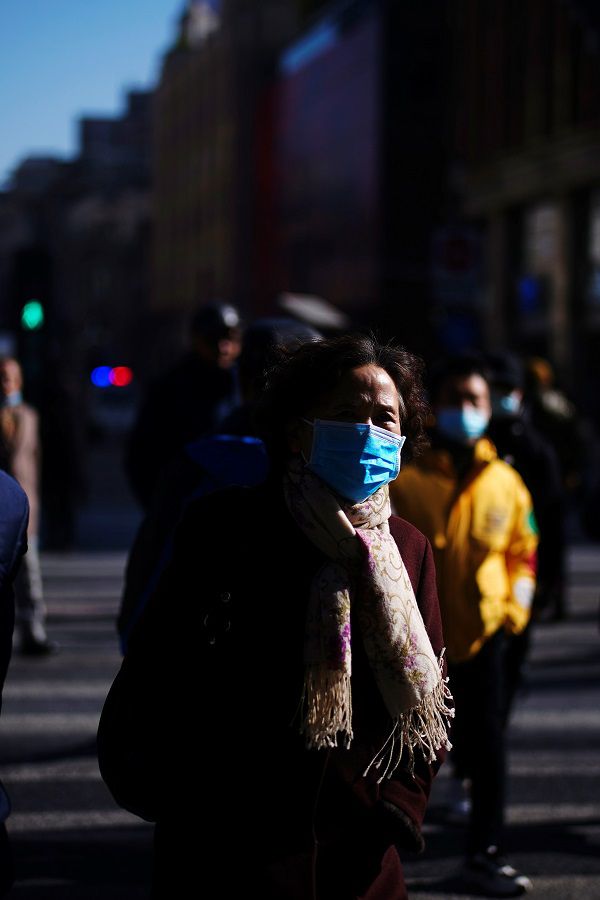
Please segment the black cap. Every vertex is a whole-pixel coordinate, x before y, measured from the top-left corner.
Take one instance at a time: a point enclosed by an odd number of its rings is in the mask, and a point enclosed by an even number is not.
[[[492,386],[511,390],[524,388],[524,369],[523,364],[519,357],[513,353],[507,351],[493,353],[488,355],[488,362],[490,373],[490,381]]]
[[[233,305],[225,303],[212,303],[200,307],[193,316],[191,322],[191,330],[193,334],[211,337],[219,337],[226,334],[231,330],[241,327],[240,314]]]

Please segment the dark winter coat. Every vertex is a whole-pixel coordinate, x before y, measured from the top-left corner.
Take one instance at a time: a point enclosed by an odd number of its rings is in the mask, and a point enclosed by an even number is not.
[[[103,709],[98,736],[100,771],[119,804],[156,823],[155,897],[173,897],[196,877],[200,896],[293,898],[397,900],[406,896],[398,852],[422,850],[421,827],[433,778],[443,756],[432,767],[419,758],[414,779],[403,766],[379,786],[375,775],[361,775],[389,733],[389,722],[354,625],[352,685],[355,739],[350,750],[306,751],[297,720],[303,681],[303,645],[307,599],[312,578],[326,559],[289,516],[280,488],[270,483],[254,488],[230,488],[190,504],[178,530],[173,559],[132,635],[128,651]],[[426,537],[405,521],[393,516],[389,524],[405,563],[434,651],[439,654],[443,644],[431,549]]]
[[[526,415],[492,418],[486,434],[496,447],[499,457],[512,465],[521,476],[531,495],[539,533],[536,607],[544,607],[551,596],[564,591],[566,538],[564,526],[566,497],[562,482],[559,459],[555,450],[532,424]]]
[[[29,506],[26,494],[14,478],[0,470],[0,710],[2,703],[2,692],[11,656],[15,614],[13,584],[23,556],[27,548],[27,532],[29,513]],[[6,896],[12,886],[14,879],[12,857],[4,820],[10,809],[10,801],[1,781],[0,783],[0,897]]]
[[[148,506],[162,470],[185,444],[213,431],[219,422],[238,401],[236,369],[224,369],[208,364],[191,352],[169,371],[151,383],[144,397],[126,447],[124,466],[134,496],[144,508]]]
[[[198,498],[213,491],[233,484],[250,486],[265,481],[268,469],[268,459],[262,441],[249,435],[218,434],[194,440],[180,450],[162,472],[148,508],[137,532],[128,556],[120,608],[117,623],[122,652],[125,653],[129,636],[171,555],[175,529],[187,505]]]
[[[14,478],[0,470],[0,708],[2,690],[12,651],[12,640],[14,624],[14,580],[27,546],[27,531],[29,512],[29,504],[26,494]]]

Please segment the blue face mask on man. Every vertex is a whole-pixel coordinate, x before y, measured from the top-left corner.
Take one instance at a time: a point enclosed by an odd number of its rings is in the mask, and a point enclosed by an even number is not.
[[[473,407],[458,408],[450,407],[445,407],[436,412],[436,426],[438,431],[447,438],[456,442],[466,444],[481,437],[487,428],[489,418],[485,413]]]
[[[518,396],[512,393],[503,393],[492,392],[492,412],[495,418],[501,418],[514,417],[519,415],[521,411],[521,402]]]
[[[312,449],[307,467],[343,497],[356,502],[362,502],[384,485],[395,479],[400,470],[400,454],[406,437],[396,435],[380,427],[361,423],[342,422],[317,419],[313,422],[304,419],[314,430]]]

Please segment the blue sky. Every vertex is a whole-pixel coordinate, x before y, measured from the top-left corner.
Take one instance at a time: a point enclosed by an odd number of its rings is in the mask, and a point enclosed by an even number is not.
[[[54,155],[69,157],[75,153],[77,140],[76,120],[83,114],[119,114],[123,109],[127,88],[146,88],[155,85],[163,53],[173,40],[185,0],[29,0],[0,0],[0,185],[4,183],[11,170],[26,155]]]

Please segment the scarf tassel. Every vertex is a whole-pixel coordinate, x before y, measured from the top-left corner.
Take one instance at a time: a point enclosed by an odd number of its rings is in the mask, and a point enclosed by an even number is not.
[[[343,746],[348,747],[353,737],[352,724],[352,712],[351,679],[348,673],[340,672],[322,665],[315,667],[307,667],[302,702],[304,712],[301,730],[306,736],[306,744],[309,749],[331,748],[338,745],[338,734],[341,734]]]
[[[433,691],[421,700],[415,707],[403,712],[395,718],[392,730],[384,744],[369,764],[362,776],[366,776],[372,768],[384,770],[376,782],[378,783],[391,776],[399,766],[405,747],[408,755],[408,770],[414,778],[415,749],[420,749],[428,763],[433,763],[436,759],[437,751],[442,747],[449,751],[452,747],[448,737],[448,720],[454,717],[454,709],[448,704],[453,698],[448,686],[448,678],[442,675],[443,650],[438,661],[440,669],[440,677]]]

